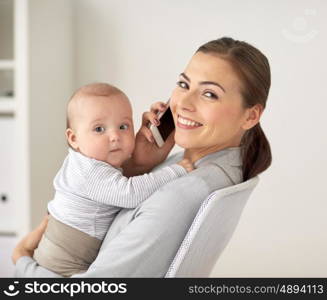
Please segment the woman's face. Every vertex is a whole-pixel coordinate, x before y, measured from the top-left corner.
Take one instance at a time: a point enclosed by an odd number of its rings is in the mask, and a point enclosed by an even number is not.
[[[241,83],[229,63],[216,55],[197,52],[192,58],[184,71],[180,76],[177,85],[173,91],[170,102],[170,106],[173,114],[176,128],[175,137],[176,144],[185,149],[194,149],[208,153],[214,152],[226,148],[239,146],[241,138],[244,133],[243,125],[247,116],[246,110],[242,106],[242,100],[240,92]]]

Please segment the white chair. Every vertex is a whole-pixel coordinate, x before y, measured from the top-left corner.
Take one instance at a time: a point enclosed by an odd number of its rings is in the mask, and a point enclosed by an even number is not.
[[[258,175],[248,181],[219,190],[211,193],[201,206],[173,261],[165,277],[167,278],[174,277],[209,277],[212,270],[219,257],[231,238],[239,221],[243,209],[249,197],[259,180]]]

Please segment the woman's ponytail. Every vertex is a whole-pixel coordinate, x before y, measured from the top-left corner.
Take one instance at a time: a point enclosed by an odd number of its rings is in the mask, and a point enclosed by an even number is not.
[[[271,165],[272,159],[270,145],[259,123],[258,124],[246,132],[243,137],[241,143],[242,168],[243,174],[243,180],[245,181],[257,175],[265,170]]]

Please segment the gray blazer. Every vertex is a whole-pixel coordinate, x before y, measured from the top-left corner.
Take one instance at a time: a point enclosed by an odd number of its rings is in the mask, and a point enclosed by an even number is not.
[[[240,147],[233,147],[207,155],[195,163],[195,170],[163,186],[135,209],[121,209],[108,231],[96,259],[91,265],[87,272],[72,277],[164,277],[171,263],[203,201],[214,191],[235,184],[242,182]],[[16,264],[15,277],[60,277],[60,276],[41,267],[30,257],[21,257]],[[184,153],[177,153],[155,168],[158,169],[181,160]]]

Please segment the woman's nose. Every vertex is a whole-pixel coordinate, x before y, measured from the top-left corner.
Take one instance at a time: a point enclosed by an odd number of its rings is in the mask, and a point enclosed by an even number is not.
[[[185,111],[192,112],[196,111],[195,110],[194,100],[195,100],[193,95],[184,95],[186,96],[181,96],[177,104],[180,110]]]

